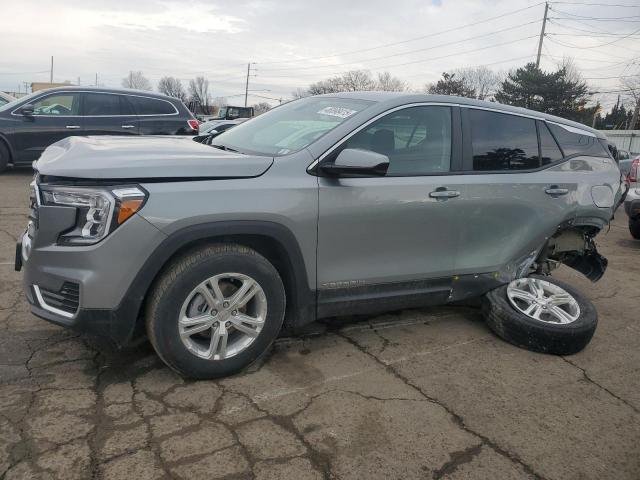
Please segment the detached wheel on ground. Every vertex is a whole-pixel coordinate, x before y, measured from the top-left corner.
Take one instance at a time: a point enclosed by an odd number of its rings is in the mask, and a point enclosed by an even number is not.
[[[533,276],[515,280],[486,294],[483,300],[483,311],[487,324],[492,331],[507,342],[533,351],[561,355],[569,355],[581,351],[590,341],[597,327],[597,312],[592,303],[570,285],[550,277],[531,275]]]
[[[257,359],[275,340],[283,324],[285,309],[285,290],[278,272],[269,261],[252,249],[240,245],[218,244],[194,250],[177,259],[165,271],[154,287],[146,310],[146,325],[149,338],[157,353],[166,364],[185,377],[200,379],[211,379],[236,373]]]
[[[4,172],[6,170],[9,160],[9,155],[10,157],[9,151],[6,145],[1,141],[0,142],[0,173]]]
[[[636,219],[629,218],[629,230],[633,238],[638,239],[640,239],[640,218],[636,218]]]

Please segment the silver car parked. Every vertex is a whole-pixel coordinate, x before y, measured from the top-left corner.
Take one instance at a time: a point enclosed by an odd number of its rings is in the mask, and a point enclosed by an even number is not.
[[[583,125],[528,110],[456,97],[363,92],[318,96],[290,102],[222,133],[211,146],[176,138],[72,137],[48,147],[35,166],[30,223],[17,249],[16,268],[24,268],[24,288],[34,314],[58,324],[107,336],[122,345],[144,332],[167,365],[187,377],[210,378],[235,373],[262,354],[284,328],[289,332],[319,318],[456,302],[481,296],[488,325],[508,342],[542,352],[569,354],[584,348],[595,331],[597,316],[592,304],[574,288],[548,275],[563,262],[596,281],[603,275],[607,262],[596,250],[594,238],[610,220],[622,194],[620,172],[600,133]]]

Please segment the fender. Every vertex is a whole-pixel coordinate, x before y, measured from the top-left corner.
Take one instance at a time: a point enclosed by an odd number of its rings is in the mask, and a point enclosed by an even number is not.
[[[8,139],[5,134],[0,133],[0,143],[3,143],[7,148],[9,150],[10,158],[9,164],[16,165],[16,155],[17,155],[11,143]]]
[[[292,232],[281,224],[265,221],[222,221],[192,225],[171,234],[151,253],[134,279],[121,303],[112,314],[110,337],[119,345],[123,345],[142,332],[142,326],[138,321],[146,296],[154,281],[170,259],[178,253],[205,241],[221,240],[247,244],[248,246],[259,245],[261,240],[276,244],[284,255],[279,256],[281,262],[280,269],[288,292],[287,305],[287,314],[284,328],[293,330],[308,323],[315,321],[315,294],[311,291],[303,258],[298,242]]]

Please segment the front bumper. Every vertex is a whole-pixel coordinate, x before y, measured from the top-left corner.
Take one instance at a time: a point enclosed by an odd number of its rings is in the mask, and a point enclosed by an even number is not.
[[[109,338],[121,345],[127,343],[134,333],[137,323],[138,309],[132,307],[131,297],[135,295],[129,290],[136,275],[150,253],[166,236],[140,216],[135,215],[103,241],[91,246],[60,246],[55,243],[56,236],[48,230],[49,219],[44,218],[51,212],[42,207],[39,228],[31,238],[25,233],[16,246],[15,268],[23,271],[23,288],[33,314],[41,318],[64,327]]]

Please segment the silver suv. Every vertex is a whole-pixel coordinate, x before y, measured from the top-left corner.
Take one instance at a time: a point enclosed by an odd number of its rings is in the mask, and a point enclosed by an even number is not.
[[[601,134],[581,124],[527,110],[455,97],[380,93],[353,93],[312,97],[288,103],[219,135],[210,147],[183,138],[72,137],[50,146],[38,160],[32,189],[30,223],[17,248],[16,269],[24,268],[24,288],[34,314],[58,324],[109,337],[120,345],[146,333],[161,358],[178,373],[195,378],[212,378],[237,372],[264,352],[284,328],[290,332],[319,318],[456,302],[482,297],[488,326],[507,341],[537,351],[568,355],[582,349],[592,337],[598,320],[592,304],[575,289],[548,276],[562,262],[598,281],[608,262],[595,250],[594,237],[609,222],[622,196],[620,172]]]

